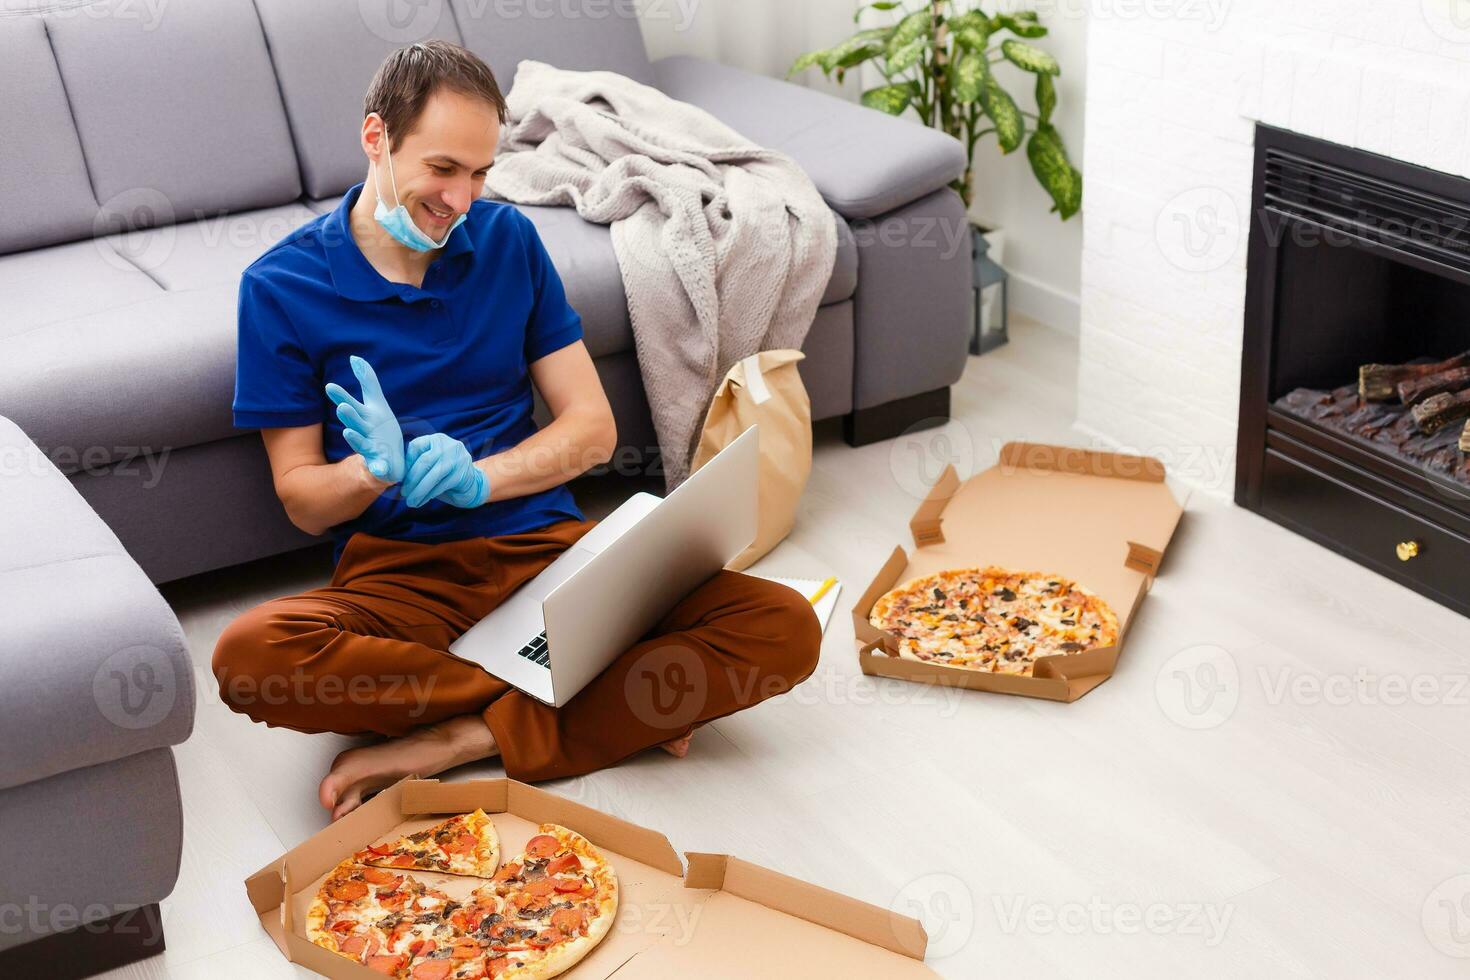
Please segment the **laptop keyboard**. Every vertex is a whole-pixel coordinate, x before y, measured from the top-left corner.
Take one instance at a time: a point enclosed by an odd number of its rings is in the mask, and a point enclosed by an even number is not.
[[[518,655],[542,666],[549,668],[550,660],[546,632],[543,631],[517,651]]]

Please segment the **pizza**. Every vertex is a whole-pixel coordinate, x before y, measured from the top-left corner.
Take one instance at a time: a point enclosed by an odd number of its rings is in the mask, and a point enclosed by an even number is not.
[[[340,863],[321,885],[307,913],[306,932],[311,941],[390,976],[403,976],[414,958],[443,931],[445,916],[452,903],[448,895],[412,877],[378,868],[357,866],[350,860]]]
[[[1033,572],[1018,572],[992,566],[947,570],[915,578],[879,597],[868,617],[873,626],[897,635],[899,657],[963,669],[1030,676],[1036,658],[1075,654],[1116,643],[1119,630],[1117,617],[1101,597],[1063,576]]]
[[[391,977],[415,980],[542,980],[564,973],[587,955],[608,934],[618,909],[618,883],[612,867],[585,837],[556,824],[542,824],[516,860],[497,870],[465,900],[459,902],[408,873],[419,869],[386,868],[366,862],[397,859],[416,851],[381,854],[382,848],[367,848],[340,864],[325,878],[307,912],[306,935],[313,942]],[[479,810],[402,839],[420,846],[439,838],[440,830],[488,820]],[[430,861],[428,870],[443,871]]]
[[[503,866],[488,885],[476,890],[472,897],[477,906],[495,910],[475,924],[475,932],[488,938],[492,954],[487,963],[490,978],[503,976],[517,980],[540,980],[562,974],[588,954],[608,932],[618,912],[618,884],[612,867],[585,837],[556,824],[542,824],[519,858]]]
[[[356,853],[352,861],[363,865],[400,869],[414,869],[477,877],[490,877],[499,865],[500,853],[498,836],[490,819],[480,808],[471,813],[459,815],[391,843],[372,845]]]

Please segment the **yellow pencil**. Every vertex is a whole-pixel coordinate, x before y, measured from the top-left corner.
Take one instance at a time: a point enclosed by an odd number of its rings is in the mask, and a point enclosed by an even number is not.
[[[829,576],[809,599],[810,604],[815,605],[831,588],[837,581],[835,576]]]

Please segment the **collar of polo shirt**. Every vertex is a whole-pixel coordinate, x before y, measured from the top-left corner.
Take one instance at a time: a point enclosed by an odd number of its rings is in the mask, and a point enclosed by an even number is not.
[[[372,301],[386,299],[401,294],[404,289],[413,288],[410,284],[390,282],[369,263],[351,234],[349,215],[365,185],[359,183],[347,191],[325,222],[323,240],[335,289],[344,298],[359,301]],[[461,255],[475,252],[465,221],[455,228],[434,260],[434,264]]]

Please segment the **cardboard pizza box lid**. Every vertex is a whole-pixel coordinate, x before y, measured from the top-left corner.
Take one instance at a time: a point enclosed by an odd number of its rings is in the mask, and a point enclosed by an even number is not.
[[[1074,701],[1111,676],[1132,620],[1159,569],[1184,509],[1165,483],[1165,467],[1154,458],[1016,441],[1003,446],[998,463],[964,481],[947,465],[909,522],[915,550],[894,549],[852,609],[860,663],[864,673],[1063,701]],[[896,638],[868,623],[867,615],[878,598],[901,582],[940,570],[987,565],[1066,576],[1100,595],[1113,609],[1120,623],[1118,644],[1076,655],[1040,658],[1029,677],[991,674],[899,659]]]
[[[689,884],[713,889],[699,910],[700,927],[689,932],[686,942],[662,942],[639,954],[629,965],[627,975],[642,980],[684,980],[695,975],[703,980],[746,980],[752,976],[874,978],[934,978],[934,972],[920,961],[926,941],[920,923],[725,855],[689,853]]]
[[[748,976],[749,956],[764,949],[784,957],[789,953],[774,941],[797,943],[813,970],[825,963],[840,963],[849,977],[935,976],[922,962],[926,941],[919,922],[725,855],[690,854],[688,873],[665,835],[505,777],[448,783],[409,776],[248,877],[245,887],[264,929],[289,960],[337,980],[367,980],[381,975],[312,943],[305,937],[305,912],[325,876],[342,860],[371,843],[428,827],[449,814],[482,809],[494,815],[504,855],[516,855],[541,822],[558,823],[585,835],[614,863],[620,883],[618,920],[605,939],[568,975],[583,980],[604,980],[616,973],[619,977]],[[479,880],[420,873],[456,898],[469,893]]]
[[[986,563],[1015,568],[1068,573],[1052,564],[1111,566],[1118,563],[1154,577],[1184,509],[1166,485],[1164,465],[1154,458],[1013,441],[1004,445],[997,464],[962,482],[952,466],[947,466],[909,522],[916,547],[929,549],[937,558],[984,549]],[[990,553],[998,552],[1008,560],[991,560]],[[945,549],[943,545],[957,542],[960,547]]]
[[[756,903],[770,911],[801,919],[820,928],[842,933],[864,944],[879,946],[907,958],[922,959],[928,941],[923,928],[918,921],[824,889],[812,884],[728,855],[686,852],[687,868],[685,883],[686,887],[720,890],[738,898]]]

